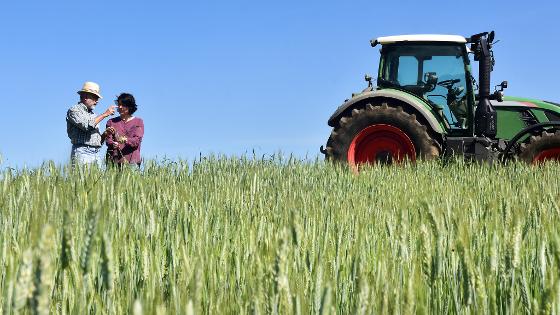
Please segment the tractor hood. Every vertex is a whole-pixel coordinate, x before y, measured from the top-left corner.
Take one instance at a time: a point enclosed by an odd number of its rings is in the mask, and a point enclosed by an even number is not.
[[[546,101],[527,98],[507,96],[503,98],[503,102],[491,101],[492,105],[495,107],[521,107],[538,108],[552,111],[560,114],[560,104],[552,102]]]

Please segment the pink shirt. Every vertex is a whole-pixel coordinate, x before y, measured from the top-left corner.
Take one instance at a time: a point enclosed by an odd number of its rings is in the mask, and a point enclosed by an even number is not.
[[[144,124],[142,118],[134,117],[126,122],[119,117],[108,120],[106,127],[113,127],[117,133],[108,136],[106,140],[108,148],[107,152],[113,161],[119,163],[141,164],[141,159],[140,152],[142,139],[144,134]],[[124,136],[128,139],[125,144],[119,144],[119,149],[113,149],[113,143],[117,142],[117,137],[121,137]]]

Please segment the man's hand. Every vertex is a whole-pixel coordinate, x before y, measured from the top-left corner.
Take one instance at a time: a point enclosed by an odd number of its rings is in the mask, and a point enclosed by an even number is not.
[[[113,105],[109,107],[104,113],[104,114],[106,117],[114,115],[116,106]]]
[[[115,112],[115,108],[116,106],[112,105],[114,106],[111,106],[103,113],[95,118],[95,126],[96,126],[104,119],[114,114]]]

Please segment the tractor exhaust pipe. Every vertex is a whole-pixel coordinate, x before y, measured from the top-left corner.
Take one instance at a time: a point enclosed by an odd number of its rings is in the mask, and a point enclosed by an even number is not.
[[[497,114],[490,102],[491,96],[490,97],[491,72],[493,69],[494,60],[492,50],[492,42],[494,38],[494,31],[482,33],[471,36],[468,40],[471,44],[471,49],[475,54],[474,59],[479,62],[479,89],[478,102],[475,113],[475,135],[480,136],[484,136],[494,138],[497,133]]]

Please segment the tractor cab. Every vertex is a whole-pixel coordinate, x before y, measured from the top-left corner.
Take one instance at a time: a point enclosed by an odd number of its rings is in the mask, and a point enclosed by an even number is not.
[[[355,170],[360,164],[379,163],[387,164],[446,156],[463,155],[465,159],[491,162],[516,158],[532,163],[538,163],[549,160],[560,160],[560,107],[554,103],[522,98],[503,97],[502,90],[508,86],[506,81],[498,85],[495,92],[490,93],[491,75],[495,62],[492,47],[495,35],[493,31],[476,34],[467,38],[454,35],[409,35],[380,37],[370,42],[372,46],[381,45],[377,87],[373,86],[371,76],[365,75],[369,86],[361,92],[352,94],[352,98],[344,101],[329,118],[328,123],[333,128],[325,148],[321,147],[321,151],[328,159],[348,162]],[[478,85],[474,80],[471,70],[469,55],[471,51],[478,66]]]
[[[472,131],[472,126],[466,122],[471,121],[474,105],[474,97],[468,55],[465,44],[465,38],[458,36],[434,35],[401,36],[381,37],[377,41],[382,44],[380,64],[377,83],[379,88],[388,88],[399,89],[413,94],[422,99],[436,111],[449,129],[450,134],[463,134]]]

